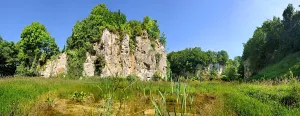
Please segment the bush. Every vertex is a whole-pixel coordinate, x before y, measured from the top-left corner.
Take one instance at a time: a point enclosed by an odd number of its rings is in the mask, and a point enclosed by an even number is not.
[[[189,80],[190,81],[199,81],[200,80],[199,77],[193,76],[194,77],[190,77]]]
[[[83,64],[85,61],[86,57],[86,53],[84,49],[83,48],[79,48],[81,49],[69,50],[67,52],[68,57],[67,61],[68,65],[67,64],[68,68],[68,72],[67,70],[68,76],[67,74],[68,78],[73,79],[79,79],[80,76],[82,76],[83,68]]]
[[[227,75],[222,75],[221,80],[224,81],[230,81],[230,80]]]
[[[213,70],[213,71],[210,72],[209,80],[217,79],[218,74],[217,73],[217,72]]]
[[[163,54],[158,53],[155,54],[156,64],[160,64],[159,63],[161,59],[162,55]],[[157,65],[157,66],[158,66],[159,65]]]
[[[178,79],[179,82],[185,82],[186,80],[186,78],[182,76],[181,75]]]
[[[130,83],[136,81],[140,80],[140,78],[138,76],[134,75],[128,75],[126,78],[126,80],[130,82]]]
[[[163,77],[162,76],[161,72],[157,71],[158,72],[155,72],[151,79],[151,80],[155,81],[159,81],[162,80]]]
[[[100,75],[101,74],[103,69],[105,66],[105,61],[104,57],[100,54],[99,55],[98,53],[97,58],[95,62],[95,73],[96,75]]]
[[[154,51],[156,50],[156,45],[155,41],[151,41],[151,46]]]
[[[83,101],[87,96],[87,94],[82,91],[80,92],[74,92],[73,97],[72,95],[72,100],[76,102],[83,102]]]

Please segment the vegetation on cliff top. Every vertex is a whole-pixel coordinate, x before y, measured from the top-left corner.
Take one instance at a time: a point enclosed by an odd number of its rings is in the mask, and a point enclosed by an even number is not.
[[[120,12],[120,9],[116,12],[111,11],[107,8],[105,4],[100,4],[93,8],[91,12],[88,17],[76,23],[72,31],[72,35],[67,39],[67,52],[70,57],[72,57],[68,59],[68,68],[70,72],[67,73],[72,77],[77,77],[81,76],[81,74],[83,67],[83,63],[86,58],[85,52],[93,52],[93,43],[99,42],[102,35],[104,29],[108,29],[111,32],[120,36],[120,42],[125,36],[127,33],[130,37],[130,53],[133,53],[135,50],[135,37],[143,35],[144,31],[148,33],[150,41],[160,40],[164,46],[166,42],[165,34],[160,39],[160,32],[157,21],[150,18],[150,17],[146,16],[142,22],[135,20],[127,21],[126,15]],[[99,74],[99,71],[96,73]],[[102,64],[104,63],[99,63]]]

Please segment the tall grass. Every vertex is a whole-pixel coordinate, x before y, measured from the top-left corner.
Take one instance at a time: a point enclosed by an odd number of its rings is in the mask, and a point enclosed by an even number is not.
[[[43,99],[43,101],[47,101],[47,98],[41,98],[41,96],[49,94],[49,92],[54,93],[57,98],[49,97],[48,96],[49,106],[53,106],[53,99],[68,99],[77,91],[93,95],[95,99],[95,103],[102,102],[105,110],[101,110],[103,115],[128,115],[132,114],[143,115],[139,112],[154,108],[156,115],[188,115],[192,114],[197,115],[203,115],[207,114],[218,115],[300,115],[300,84],[297,82],[273,85],[257,83],[223,83],[218,81],[185,83],[181,82],[174,83],[164,82],[158,82],[128,81],[124,79],[115,78],[99,79],[70,80],[54,79],[32,78],[13,78],[11,79],[0,79],[0,115],[29,115],[33,106],[34,107],[39,99]],[[204,108],[209,106],[212,107],[213,111],[210,111]],[[119,107],[113,106],[118,103]],[[146,102],[148,98],[151,102]]]

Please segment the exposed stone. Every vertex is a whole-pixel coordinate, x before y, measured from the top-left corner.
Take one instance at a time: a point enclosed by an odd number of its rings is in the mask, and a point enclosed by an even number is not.
[[[243,64],[244,64],[244,70],[245,74],[244,72],[244,78],[248,78],[252,76],[252,71],[250,69],[250,63],[248,58],[247,60],[245,60]]]
[[[104,30],[103,35],[99,43],[103,44],[102,50],[101,48],[96,48],[101,50],[96,54],[102,54],[103,57],[104,55],[105,62],[105,66],[102,71],[101,76],[101,77],[112,76],[118,76],[122,74],[121,71],[122,71],[120,54],[121,50],[120,49],[120,40],[119,36],[116,35],[111,33],[107,30]]]
[[[59,54],[54,60],[50,61],[49,60],[45,66],[44,67],[44,71],[43,69],[40,73],[42,77],[43,76],[47,78],[49,77],[56,76],[61,73],[63,73],[67,71],[67,57],[66,53],[61,53],[63,54]]]
[[[165,48],[157,39],[156,44],[157,44],[156,47],[156,51],[159,55],[160,53],[160,59],[159,57],[160,61],[159,59],[157,66],[158,64],[158,70],[161,71],[162,71],[163,77],[164,77],[168,76],[166,75],[167,69],[167,55],[165,49]]]
[[[86,53],[86,60],[83,66],[83,76],[94,76],[95,70],[94,61],[95,63],[96,57],[97,56],[93,56],[89,53]]]
[[[218,63],[214,63],[216,64],[209,64],[208,68],[207,66],[208,72],[209,72],[213,70],[217,72],[218,75],[221,75],[223,71],[224,67],[224,66]]]
[[[136,42],[135,44],[136,48],[133,53],[130,53],[130,49],[129,42],[130,38],[129,35],[126,35],[122,38],[119,36],[108,31],[109,30],[104,30],[101,38],[98,42],[94,43],[93,48],[96,52],[95,54],[86,53],[86,60],[83,65],[83,76],[95,76],[95,62],[97,58],[97,55],[102,55],[105,61],[105,65],[100,76],[102,77],[113,76],[120,76],[125,77],[131,74],[137,75],[139,77],[143,80],[149,79],[153,76],[155,72],[159,71],[163,77],[166,77],[166,71],[167,63],[166,52],[164,46],[159,43],[159,41],[155,41],[156,46],[154,49],[151,45],[151,41],[146,32],[141,36],[136,37]],[[48,69],[42,71],[45,77],[50,77],[47,75],[54,75],[58,74],[48,70],[57,70],[57,67],[51,67],[47,65]],[[64,65],[64,69],[66,69],[67,61],[65,57],[64,62],[60,65]],[[161,58],[156,58],[158,55]],[[155,60],[159,59],[159,61]],[[66,54],[65,55],[66,58]]]

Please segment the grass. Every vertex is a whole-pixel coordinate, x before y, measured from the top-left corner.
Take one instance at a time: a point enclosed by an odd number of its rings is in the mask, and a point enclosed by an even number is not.
[[[280,79],[287,78],[289,78],[289,75],[288,75],[291,70],[294,75],[292,76],[300,76],[300,69],[299,71],[300,65],[300,52],[299,52],[292,54],[286,57],[282,60],[279,62],[272,65],[268,66],[264,69],[258,74],[253,76],[253,79],[274,79],[282,77],[284,77]]]
[[[173,83],[167,82],[148,82],[136,81],[132,82],[127,80],[114,78],[110,79],[97,79],[93,78],[80,80],[47,79],[41,78],[12,78],[8,79],[0,79],[0,115],[32,115],[36,114],[51,115],[77,115],[73,113],[88,115],[141,115],[145,114],[152,115],[225,115],[300,115],[300,83],[296,82],[273,85],[258,83],[227,83],[215,81],[199,82]],[[80,102],[72,101],[77,94],[84,95],[78,97]],[[69,110],[64,108],[70,108],[78,112],[65,112]],[[66,105],[69,107],[62,107]]]

